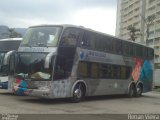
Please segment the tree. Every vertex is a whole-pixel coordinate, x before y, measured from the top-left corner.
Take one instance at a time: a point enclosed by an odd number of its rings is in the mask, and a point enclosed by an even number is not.
[[[130,37],[133,42],[135,42],[135,41],[138,36],[139,34],[140,36],[140,30],[135,28],[134,26],[128,26],[127,29],[129,32]]]
[[[22,35],[21,34],[16,32],[15,29],[16,28],[8,28],[8,32],[6,33],[2,33],[5,35],[9,38],[11,38],[22,37]]]

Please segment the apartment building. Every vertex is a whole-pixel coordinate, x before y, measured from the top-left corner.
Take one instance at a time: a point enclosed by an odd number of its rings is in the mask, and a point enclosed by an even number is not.
[[[116,36],[118,36],[125,39],[130,40],[132,40],[131,39],[129,35],[129,31],[126,29],[130,26],[134,26],[135,28],[140,30],[138,34],[139,34],[138,37],[135,42],[143,44],[145,44],[145,16],[146,4],[146,0],[117,0],[117,15],[116,32]]]
[[[146,18],[153,15],[155,16],[155,19],[154,19],[152,24],[149,25],[149,37],[147,41],[146,42],[147,45],[153,47],[155,50],[155,54],[160,56],[160,0],[147,0],[146,9]],[[157,60],[159,61],[160,61],[160,59]],[[156,60],[158,59],[154,59]]]
[[[160,0],[117,0],[117,15],[116,32],[116,36],[121,37],[128,40],[131,40],[129,35],[129,31],[127,29],[128,26],[133,26],[138,29],[140,30],[140,35],[138,35],[138,38],[134,41],[138,43],[147,45],[154,48],[155,50],[155,54],[160,56]],[[152,17],[150,16],[155,16],[155,17],[150,24],[148,24],[147,19],[148,17]],[[155,58],[155,62],[160,62],[160,57]],[[147,25],[148,27],[148,37],[147,34]]]

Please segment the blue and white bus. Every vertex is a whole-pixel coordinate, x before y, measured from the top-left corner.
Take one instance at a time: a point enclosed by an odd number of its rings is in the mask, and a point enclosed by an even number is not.
[[[128,41],[106,34],[82,27],[70,25],[43,25],[41,26],[37,26],[29,27],[23,40],[22,41],[17,53],[10,55],[10,63],[7,64],[10,66],[10,72],[12,84],[10,87],[11,92],[15,93],[19,95],[26,95],[42,97],[49,98],[71,98],[73,102],[78,102],[82,100],[85,96],[93,96],[115,94],[128,94],[129,97],[140,96],[142,95],[142,92],[147,92],[152,90],[153,75],[154,49],[145,46]]]
[[[6,62],[4,61],[5,55],[9,54],[8,52],[12,50],[18,50],[20,43],[22,39],[23,38],[8,38],[4,39],[0,39],[0,89],[7,89],[8,87],[8,68],[9,70],[8,66],[7,66],[2,63]]]

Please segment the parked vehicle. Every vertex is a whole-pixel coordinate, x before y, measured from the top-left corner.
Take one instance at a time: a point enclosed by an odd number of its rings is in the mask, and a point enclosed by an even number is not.
[[[28,28],[25,36],[17,52],[9,55],[15,57],[6,57],[6,61],[11,61],[6,64],[10,66],[9,72],[11,76],[11,84],[10,88],[11,92],[15,93],[19,95],[27,95],[43,97],[50,98],[71,98],[75,102],[79,102],[86,96],[108,95],[111,94],[128,94],[128,97],[141,96],[142,92],[147,92],[152,90],[153,77],[153,73],[154,51],[152,48],[121,39],[116,37],[81,27],[77,26],[69,25],[46,25],[42,26],[35,26]]]
[[[8,69],[9,69],[7,65],[4,65],[4,64],[5,60],[4,62],[5,55],[7,55],[9,51],[14,50],[18,50],[18,48],[22,39],[23,38],[9,38],[5,39],[0,39],[0,89],[7,89],[8,87]]]

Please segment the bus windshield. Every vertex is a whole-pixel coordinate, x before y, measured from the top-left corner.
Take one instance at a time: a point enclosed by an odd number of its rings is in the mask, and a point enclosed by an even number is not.
[[[22,41],[20,46],[23,47],[56,47],[58,42],[58,40],[60,35],[61,27],[56,27],[57,26],[53,27],[36,27],[30,28],[28,29],[24,38]]]
[[[4,64],[5,61],[6,63],[5,59],[5,56],[8,52],[13,50],[17,50],[19,46],[22,39],[23,38],[8,38],[4,39],[1,39],[0,42],[0,76],[7,76],[9,73],[9,65]]]
[[[0,72],[3,76],[4,75],[8,73],[8,70],[3,64],[4,57],[6,52],[4,51],[0,51]]]
[[[37,80],[49,80],[51,79],[52,69],[52,62],[51,62],[49,67],[50,68],[46,68],[44,67],[45,61],[45,60],[47,53],[18,53],[18,57],[16,67],[15,69],[16,73],[16,74],[14,75],[19,76],[26,79]],[[51,61],[52,61],[53,61],[54,58],[52,57]]]

